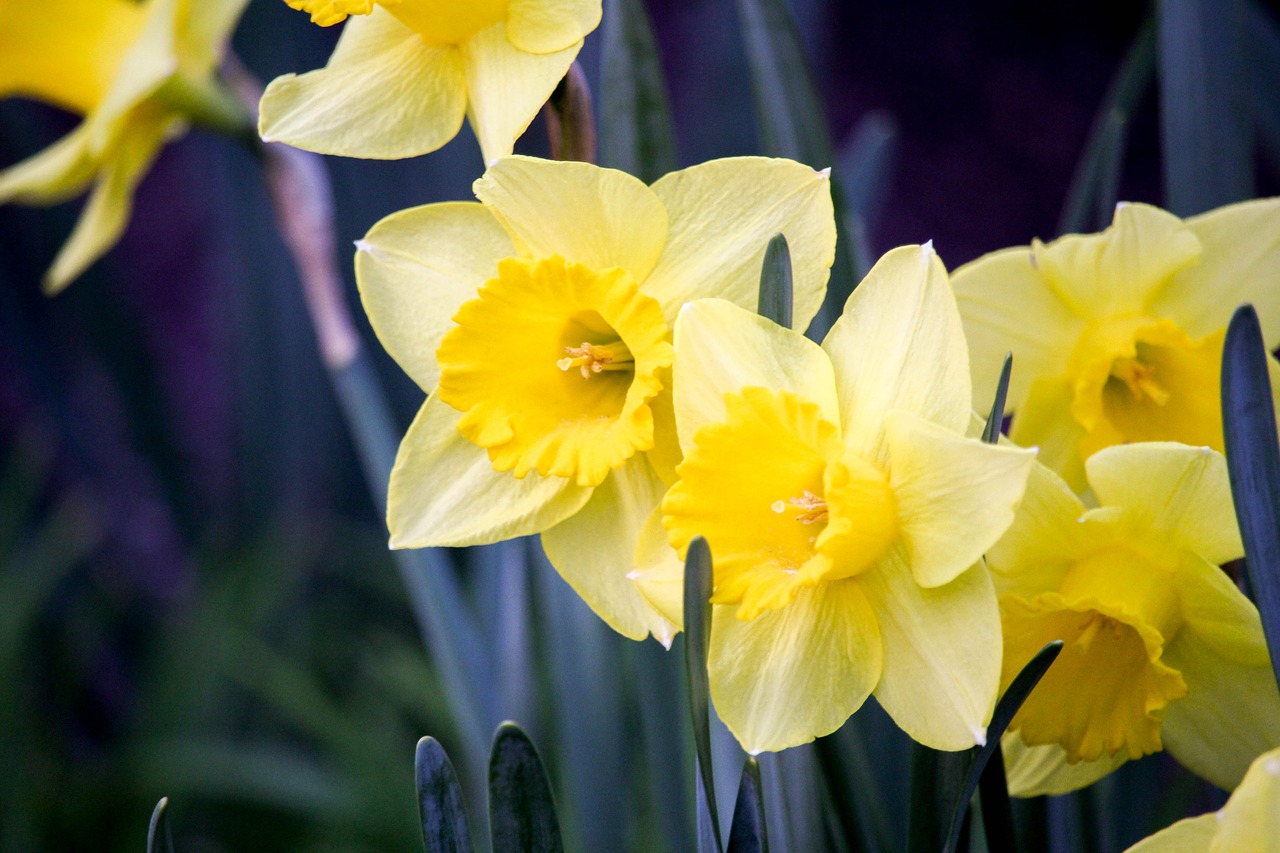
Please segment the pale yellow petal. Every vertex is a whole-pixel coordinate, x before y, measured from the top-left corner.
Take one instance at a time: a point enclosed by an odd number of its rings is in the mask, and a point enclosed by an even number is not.
[[[349,20],[327,67],[298,76],[290,74],[275,79],[267,88],[260,105],[259,131],[264,141],[278,141],[319,153],[368,158],[392,159],[416,156],[440,148],[459,132],[466,110],[467,93],[461,52],[455,48],[430,46],[379,6],[369,15]]]
[[[457,203],[427,205],[400,211],[380,220],[357,245],[355,268],[362,304],[383,346],[426,393],[433,390],[440,376],[435,353],[444,334],[453,326],[453,315],[463,302],[476,297],[479,286],[497,274],[497,262],[515,252],[510,239],[491,213],[478,203]]]
[[[915,583],[901,548],[895,549],[875,567],[857,578],[878,618],[884,645],[884,670],[874,694],[881,705],[907,734],[922,744],[940,750],[961,750],[984,742],[999,687],[1001,652],[1000,622],[994,589],[985,566],[975,565],[947,585],[926,590]]]
[[[1194,233],[1172,214],[1146,204],[1123,203],[1118,205],[1111,226],[1099,234],[1066,236],[1047,245],[1036,244],[1034,248],[1036,263],[1050,285],[1072,312],[1081,317],[1103,319],[1125,314],[1142,314],[1171,276],[1196,262],[1200,255],[1200,243]]]
[[[506,24],[508,37],[518,49],[532,53],[543,54],[561,50],[583,39],[600,24],[602,13],[602,0],[509,0]]]
[[[951,279],[968,344],[973,386],[973,407],[986,414],[991,408],[1006,353],[1014,355],[1005,411],[1015,408],[1037,378],[1061,376],[1066,372],[1070,355],[1085,322],[1070,312],[1035,265],[1029,248],[1012,248],[988,254],[952,272]]]
[[[578,486],[566,478],[542,477],[532,472],[522,479],[494,471],[484,450],[464,439],[456,429],[459,413],[431,396],[423,405],[400,446],[390,480],[388,496],[388,521],[392,548],[471,545],[489,543],[544,531],[578,512],[591,496],[591,489]]]
[[[657,196],[641,181],[625,173],[578,162],[558,162],[520,156],[501,158],[473,185],[477,197],[498,217],[511,235],[520,253],[537,258],[557,254],[600,271],[615,266],[628,270],[641,285],[641,290],[651,296],[644,282],[662,250],[668,227],[666,211]]]
[[[1102,504],[1126,507],[1139,520],[1173,545],[1189,550],[1219,564],[1242,557],[1243,549],[1235,516],[1225,457],[1206,447],[1195,447],[1169,442],[1151,442],[1109,447],[1094,454],[1085,463],[1089,484]]]
[[[708,299],[688,303],[677,318],[674,335],[676,352],[674,375],[676,420],[682,447],[691,447],[693,433],[704,424],[725,420],[725,394],[750,386],[790,391],[804,400],[816,404],[823,419],[838,425],[839,412],[831,363],[822,349],[806,338],[724,300]]]
[[[670,216],[670,232],[658,263],[645,287],[665,306],[669,323],[683,303],[701,297],[721,297],[753,311],[757,308],[762,263],[769,239],[781,232],[788,241],[793,268],[793,328],[804,330],[822,302],[835,250],[836,234],[828,174],[789,160],[753,157],[718,159],[666,175],[652,186]]]
[[[750,622],[738,619],[732,606],[715,606],[708,664],[712,700],[718,714],[749,754],[780,750],[807,742],[838,729],[865,700],[878,680],[881,667],[881,647],[876,618],[857,582],[837,581],[801,590],[785,608],[763,612]]]
[[[1186,220],[1185,224],[1201,243],[1203,252],[1200,262],[1177,273],[1159,294],[1154,306],[1158,315],[1170,317],[1193,337],[1206,335],[1224,327],[1238,304],[1250,302],[1258,312],[1267,349],[1273,350],[1280,346],[1280,289],[1275,286],[1280,277],[1280,197],[1229,205]]]
[[[104,151],[120,133],[119,122],[126,119],[127,114],[160,88],[180,67],[176,40],[182,5],[187,0],[153,0],[144,6],[146,14],[141,31],[126,53],[106,95],[88,116],[92,146],[95,151]]]
[[[1022,501],[1009,528],[999,541],[985,552],[997,591],[1001,594],[1017,594],[1028,599],[1043,591],[1057,589],[1086,543],[1084,531],[1079,521],[1086,508],[1061,478],[1037,461],[1031,467]]]
[[[684,569],[683,562],[668,542],[662,523],[661,507],[657,507],[647,518],[641,531],[635,557],[637,567],[631,576],[637,587],[653,607],[677,630],[683,630],[683,599]]]
[[[651,633],[668,646],[676,628],[648,602],[631,577],[636,567],[636,551],[645,523],[660,503],[665,487],[643,455],[639,454],[614,471],[599,485],[582,509],[561,523],[543,532],[542,543],[550,562],[580,597],[618,633],[639,641]]]
[[[1242,782],[1216,817],[1218,828],[1211,849],[1216,853],[1232,853],[1236,851],[1271,851],[1280,843],[1280,750],[1272,750],[1253,761]]]
[[[44,205],[58,203],[81,193],[94,177],[97,164],[89,151],[89,136],[87,126],[83,124],[48,147],[0,172],[0,204],[15,201],[23,203]]]
[[[1128,848],[1125,853],[1209,853],[1218,825],[1217,816],[1213,813],[1181,820]]]
[[[1002,738],[1001,745],[1006,768],[1007,782],[1010,794],[1019,797],[1065,794],[1088,786],[1112,772],[1128,760],[1126,751],[1092,761],[1083,761],[1073,764],[1069,763],[1066,750],[1057,744],[1029,746],[1017,732],[1007,734]]]
[[[217,66],[248,0],[185,0],[185,18],[178,32],[179,48],[184,68],[197,72],[207,71]]]
[[[1038,460],[1062,477],[1073,491],[1083,492],[1087,487],[1084,465],[1078,449],[1085,432],[1072,415],[1070,406],[1073,398],[1071,385],[1063,378],[1045,378],[1034,382],[1026,396],[1018,405],[1009,432],[1010,439],[1018,445],[1036,448]]]
[[[910,563],[911,572],[920,585],[933,588],[948,583],[979,560],[1011,524],[1024,491],[1035,452],[1009,446],[990,445],[948,431],[907,411],[891,411],[885,423],[890,462],[890,487],[898,502],[898,523]]]
[[[581,41],[570,41],[554,52],[532,53],[520,49],[509,40],[502,24],[497,24],[474,35],[461,46],[468,96],[468,115],[479,142],[485,162],[490,164],[497,158],[511,154],[515,140],[522,135],[568,70],[581,48]]]
[[[1174,577],[1182,616],[1187,624],[1183,630],[1194,634],[1198,642],[1202,643],[1215,653],[1238,663],[1253,666],[1269,666],[1270,659],[1258,610],[1221,568],[1192,553],[1184,553],[1178,563]]]
[[[1271,665],[1251,666],[1238,663],[1216,653],[1184,629],[1166,648],[1163,660],[1182,673],[1190,691],[1186,697],[1169,705],[1162,728],[1164,748],[1190,770],[1227,791],[1238,785],[1250,762],[1262,752],[1280,746],[1280,694]]]

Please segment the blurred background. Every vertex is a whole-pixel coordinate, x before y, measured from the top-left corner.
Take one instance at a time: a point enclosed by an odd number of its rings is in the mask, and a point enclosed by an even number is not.
[[[0,206],[0,762],[0,851],[141,851],[154,802],[169,795],[180,851],[410,851],[419,849],[411,756],[419,735],[441,739],[473,795],[485,773],[474,735],[512,717],[528,727],[548,763],[571,850],[692,850],[693,772],[678,653],[612,636],[540,558],[535,541],[430,555],[398,567],[320,358],[294,270],[277,233],[256,158],[237,142],[194,131],[166,149],[138,191],[134,216],[121,243],[58,298],[43,297],[38,281],[77,218],[78,202],[47,210]],[[1008,245],[1104,226],[1114,197],[1163,204],[1183,213],[1280,188],[1280,43],[1275,5],[1234,1],[1233,106],[1247,128],[1235,180],[1187,191],[1170,162],[1168,104],[1178,72],[1152,38],[1152,3],[1093,0],[1071,3],[795,0],[790,4],[833,145],[832,163],[846,196],[849,269],[895,245],[932,240],[949,268]],[[831,742],[764,759],[766,793],[775,805],[775,850],[900,849],[908,778],[905,741],[871,703]],[[730,0],[647,0],[668,82],[680,167],[727,155],[779,152],[761,127],[738,11]],[[347,291],[397,426],[405,429],[423,395],[379,348],[356,302],[349,245],[385,214],[426,202],[467,198],[483,162],[467,130],[443,150],[411,161],[378,162],[328,158]],[[1219,806],[1224,796],[1156,756],[1079,795],[1019,807],[1019,819],[1062,849],[1116,850],[1179,817]],[[322,66],[338,36],[275,0],[252,0],[234,39],[234,52],[258,79]],[[445,572],[461,594],[470,628],[452,638],[485,661],[465,675],[477,697],[477,718],[460,720],[441,656],[428,647],[435,616],[405,590],[417,571]],[[37,151],[75,126],[75,118],[38,103],[0,102],[0,168]],[[580,56],[594,92],[602,85],[599,30]],[[540,118],[517,150],[546,155],[546,129]],[[472,823],[483,822],[483,799],[471,796]],[[853,286],[849,271],[837,272],[837,289]]]

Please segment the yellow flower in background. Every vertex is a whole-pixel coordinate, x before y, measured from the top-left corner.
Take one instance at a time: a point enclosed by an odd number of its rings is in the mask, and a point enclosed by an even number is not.
[[[1280,748],[1259,756],[1250,765],[1243,780],[1222,809],[1217,812],[1182,820],[1129,848],[1127,853],[1272,853],[1280,848]]]
[[[1088,484],[1102,505],[1088,510],[1060,477],[1037,465],[1014,524],[986,556],[1000,597],[1005,643],[1003,683],[1007,685],[1031,656],[1052,639],[1065,640],[1063,651],[1013,721],[1005,741],[1011,792],[1024,796],[1061,793],[1088,785],[1129,759],[1165,749],[1192,771],[1229,791],[1258,753],[1280,744],[1280,699],[1257,610],[1218,566],[1243,555],[1223,456],[1207,448],[1170,443],[1143,443],[1103,449],[1086,461]]]
[[[441,148],[459,132],[465,115],[470,121],[487,163],[512,152],[513,146],[567,72],[586,37],[601,21],[601,0],[379,0],[286,0],[292,7],[309,11],[314,22],[327,27],[352,15],[326,67],[301,75],[286,74],[269,84],[261,102],[259,127],[262,138],[325,154],[382,159],[413,157]]]
[[[682,554],[694,536],[706,536],[715,573],[709,661],[711,695],[718,713],[748,752],[776,751],[836,730],[872,694],[908,735],[936,749],[960,750],[983,742],[999,682],[1000,634],[995,592],[981,557],[1013,521],[1034,452],[964,437],[971,418],[967,351],[946,272],[930,246],[897,248],[881,259],[855,291],[821,347],[730,303],[708,299],[686,306],[676,323],[675,407],[684,459],[661,510],[670,541]],[[673,586],[640,583],[672,620],[681,604]]]
[[[975,407],[990,404],[1005,352],[1013,351],[1014,365],[1008,400],[1013,415],[1010,436],[1019,445],[1040,447],[1040,461],[1062,474],[1077,492],[1084,487],[1083,459],[1105,446],[1140,441],[1176,441],[1223,450],[1219,393],[1221,353],[1227,322],[1238,304],[1251,301],[1258,310],[1269,351],[1280,343],[1280,198],[1230,205],[1184,221],[1158,208],[1140,204],[1119,204],[1112,226],[1097,235],[1073,235],[989,254],[957,270],[952,279],[971,350]]]
[[[60,291],[119,240],[131,212],[133,192],[164,142],[182,132],[191,114],[230,122],[237,113],[213,82],[213,74],[227,40],[247,0],[151,0],[141,3],[118,0],[43,0],[39,3],[0,0],[0,97],[16,96],[40,99],[85,116],[79,127],[50,147],[0,173],[0,203],[54,204],[91,190],[77,226],[44,278],[46,291]]]
[[[637,589],[632,573],[675,556],[663,538],[657,510],[679,460],[670,393],[670,326],[684,302],[712,294],[755,308],[766,242],[777,232],[787,235],[795,261],[796,324],[806,325],[822,301],[836,238],[828,175],[790,161],[746,157],[715,161],[667,175],[651,186],[623,173],[586,164],[512,157],[501,159],[474,185],[480,203],[436,203],[396,213],[378,223],[358,246],[356,272],[363,304],[383,345],[429,396],[402,442],[390,483],[388,517],[392,547],[462,546],[539,533],[552,564],[585,601],[618,632],[638,640],[650,633],[668,643],[676,629]]]

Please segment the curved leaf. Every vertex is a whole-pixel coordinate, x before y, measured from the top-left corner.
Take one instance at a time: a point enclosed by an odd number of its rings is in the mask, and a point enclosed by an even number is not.
[[[443,747],[433,737],[423,737],[417,744],[415,756],[415,776],[425,853],[471,853],[472,847],[462,794],[454,769]]]
[[[764,317],[785,328],[792,328],[793,294],[793,273],[789,248],[785,236],[780,233],[770,239],[764,257],[761,274],[757,313]]]
[[[494,738],[489,768],[491,837],[493,850],[514,853],[562,853],[563,845],[554,800],[542,762],[534,745],[522,729],[515,723],[508,721],[499,726]]]

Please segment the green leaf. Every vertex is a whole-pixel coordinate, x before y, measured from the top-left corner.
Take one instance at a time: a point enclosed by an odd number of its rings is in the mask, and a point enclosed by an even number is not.
[[[994,444],[998,442],[1001,432],[1011,372],[1012,356],[1011,352],[1006,354],[1002,367],[992,405],[981,437],[984,442]]]
[[[1166,204],[1172,212],[1184,217],[1254,196],[1252,131],[1243,46],[1246,42],[1244,0],[1160,0],[1157,4],[1157,64],[1160,81],[1161,138]]]
[[[886,809],[885,792],[877,780],[864,729],[868,716],[860,712],[856,714],[834,733],[816,740],[814,747],[825,780],[838,807],[836,818],[842,825],[843,833],[861,849],[886,850],[892,848],[891,820]]]
[[[651,183],[677,167],[676,144],[665,79],[656,42],[643,0],[606,0],[602,25],[601,54],[601,79],[599,103],[598,154],[600,165],[622,170]]]
[[[793,271],[788,244],[784,235],[780,233],[772,237],[768,243],[762,267],[758,300],[758,314],[788,329],[792,326],[793,294]]]
[[[733,816],[728,844],[727,853],[768,853],[769,848],[759,764],[754,756],[748,756],[744,764]]]
[[[1221,384],[1225,451],[1232,493],[1245,552],[1247,573],[1260,614],[1272,662],[1280,684],[1280,453],[1269,373],[1268,356],[1255,310],[1248,304],[1238,307],[1229,324],[1224,345]]]
[[[683,600],[686,674],[698,772],[701,784],[696,791],[698,802],[697,816],[699,853],[723,851],[715,792],[711,747],[709,711],[709,683],[707,659],[711,625],[711,597],[713,589],[712,557],[706,540],[700,536],[693,539],[686,553]]]
[[[523,730],[517,724],[507,721],[499,726],[494,738],[489,768],[491,837],[493,850],[515,853],[562,853],[563,847],[554,801],[542,762],[535,747]]]
[[[935,853],[943,844],[948,831],[944,821],[962,792],[973,749],[956,752],[938,751],[913,742],[910,771],[911,777],[907,833],[907,850],[911,853]]]
[[[471,853],[472,847],[461,789],[449,758],[440,743],[431,737],[423,737],[417,744],[415,756],[415,776],[425,853]]]
[[[153,812],[150,822],[147,840],[147,853],[175,853],[167,814],[168,804],[168,797],[162,797],[158,802]]]
[[[961,838],[971,799],[988,765],[999,765],[999,776],[1003,778],[1003,766],[1000,754],[1000,740],[1019,709],[1062,650],[1063,642],[1057,639],[1049,643],[1028,662],[1015,678],[998,702],[986,732],[986,742],[976,753],[960,793],[954,802],[954,808],[943,853],[956,850]],[[1000,826],[1008,827],[1012,819],[1007,813],[1001,816]],[[988,828],[988,841],[990,845],[992,833]],[[992,851],[1007,849],[991,846]],[[1007,805],[1007,790],[1004,799]]]
[[[895,171],[898,147],[898,127],[892,117],[882,111],[871,111],[860,118],[840,149],[832,176],[834,195],[843,237],[848,247],[856,283],[868,273],[875,260],[870,238]],[[837,309],[842,308],[849,293],[834,294]]]

